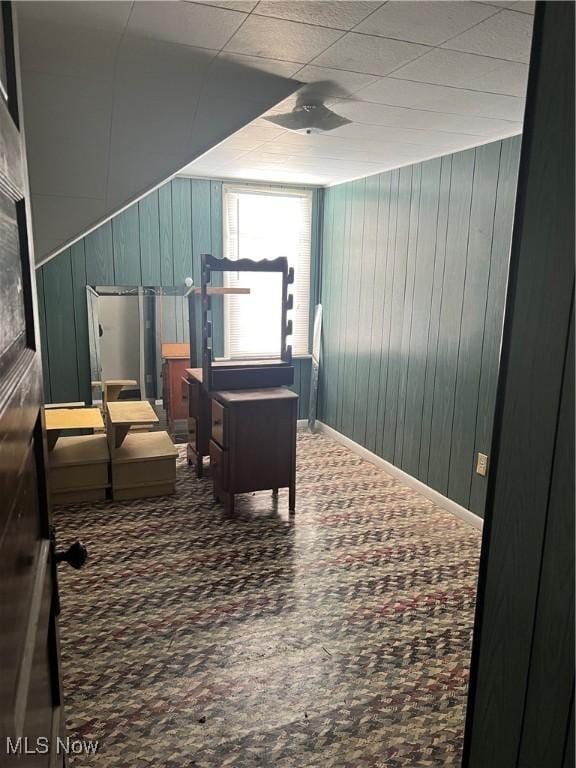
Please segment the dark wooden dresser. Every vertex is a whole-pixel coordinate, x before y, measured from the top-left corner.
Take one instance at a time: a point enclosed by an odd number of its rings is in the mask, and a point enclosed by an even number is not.
[[[228,511],[233,511],[235,494],[271,489],[275,493],[282,487],[289,487],[289,510],[293,512],[295,507],[296,441],[298,395],[285,387],[212,392],[212,419],[210,449],[211,471],[215,498],[224,503]]]
[[[185,373],[185,380],[188,404],[188,435],[187,456],[189,465],[195,464],[197,477],[202,477],[203,471],[203,458],[210,453],[209,447],[211,432],[211,404],[210,397],[203,385],[203,376],[201,368],[186,368]]]

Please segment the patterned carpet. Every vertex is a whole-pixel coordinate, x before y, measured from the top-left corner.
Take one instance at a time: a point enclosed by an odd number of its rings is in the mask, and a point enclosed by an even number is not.
[[[291,522],[287,513],[287,491],[281,491],[276,509],[268,491],[238,498],[236,515],[229,519],[212,499],[210,480],[197,480],[180,453],[177,494],[172,497],[114,504],[79,505],[54,511],[60,547],[78,536],[89,546],[90,559],[83,572],[60,566],[62,658],[69,735],[99,740],[98,756],[73,758],[70,765],[115,768],[256,768],[395,768],[460,765],[460,759],[480,533],[324,436],[299,434],[297,515]]]

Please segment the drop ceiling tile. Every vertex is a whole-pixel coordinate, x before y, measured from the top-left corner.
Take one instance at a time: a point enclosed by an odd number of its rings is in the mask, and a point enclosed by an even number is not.
[[[535,8],[535,0],[481,0],[485,4],[502,8],[511,8],[517,11],[525,13],[534,14]]]
[[[509,62],[504,62],[491,58],[479,55],[436,48],[417,60],[410,63],[394,72],[394,77],[416,81],[479,90],[496,90],[484,87],[483,81],[493,78],[495,82],[502,82],[497,92],[513,95],[522,95],[512,89],[512,84],[507,80],[508,74],[507,69],[525,66]]]
[[[459,134],[430,130],[418,130],[405,128],[381,126],[357,123],[351,123],[331,131],[331,136],[350,137],[380,144],[387,142],[412,144],[419,146],[433,147],[438,150],[445,149],[447,153],[454,151],[459,146],[465,144],[469,146],[472,143],[480,144],[486,141],[484,136],[469,134]]]
[[[421,45],[354,33],[348,33],[326,51],[320,55],[313,61],[314,65],[330,67],[377,75],[385,75],[427,53],[431,49]]]
[[[43,23],[38,25],[36,19],[25,19],[20,25],[20,49],[23,66],[26,70],[66,76],[72,71],[79,77],[104,80],[112,80],[114,75],[115,59],[121,36],[121,29],[112,32],[106,29],[78,27],[71,28],[59,24]]]
[[[505,62],[499,67],[477,78],[470,83],[469,88],[498,94],[502,94],[513,95],[519,97],[524,97],[526,92],[528,77],[528,65],[523,63]]]
[[[128,27],[131,33],[159,40],[202,48],[221,49],[247,17],[245,13],[213,7],[197,3],[175,2],[158,2],[151,1],[135,3]]]
[[[306,64],[329,46],[341,35],[341,31],[283,20],[251,15],[224,48],[227,52],[258,56],[289,61],[294,61]]]
[[[343,102],[333,106],[335,112],[358,122],[375,125],[423,130],[448,131],[454,133],[468,133],[483,136],[494,136],[517,132],[518,125],[514,122],[474,116],[468,116],[432,111],[425,111],[412,108],[393,107],[365,102]]]
[[[497,12],[495,8],[475,2],[431,2],[427,0],[420,2],[407,2],[403,0],[390,0],[357,27],[355,31],[408,41],[432,45],[437,45],[466,30]]]
[[[40,25],[60,24],[79,28],[86,27],[97,29],[117,30],[124,27],[129,17],[133,3],[120,0],[113,2],[106,0],[94,0],[88,7],[82,3],[54,2],[47,2],[43,0],[39,0],[35,2],[21,2],[16,5],[19,20],[31,20]]]
[[[517,97],[428,84],[393,78],[381,78],[356,93],[356,97],[366,101],[395,106],[410,107],[462,115],[471,115],[517,121],[522,120],[524,108],[524,99]]]
[[[350,30],[367,16],[379,7],[383,3],[360,0],[306,0],[306,2],[298,2],[279,0],[261,0],[256,10],[257,15],[274,17],[344,30]]]
[[[212,6],[249,13],[254,10],[259,0],[192,0],[196,3],[201,4],[206,4]],[[190,0],[184,0],[187,2]]]
[[[449,113],[494,118],[519,122],[523,120],[525,100],[521,97],[451,88],[445,88],[434,86],[426,86],[433,89],[428,95],[421,98],[417,106],[423,109],[430,109]]]
[[[300,63],[237,54],[222,52],[219,56],[219,58],[237,63],[241,65],[284,77],[292,77],[301,67]]]
[[[530,15],[512,10],[503,10],[475,27],[445,42],[442,47],[451,49],[490,56],[501,59],[527,63],[529,60],[533,21]]]
[[[343,95],[342,91],[351,94],[368,85],[377,81],[377,77],[373,75],[359,73],[325,67],[321,67],[311,65],[301,68],[295,75],[296,79],[305,83],[322,82],[329,82],[335,85],[335,95]]]

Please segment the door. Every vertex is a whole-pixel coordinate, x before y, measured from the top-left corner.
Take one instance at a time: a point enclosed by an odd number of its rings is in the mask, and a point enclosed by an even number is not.
[[[11,5],[3,1],[0,30],[0,452],[0,765],[18,765],[26,768],[62,765],[61,758],[56,755],[56,737],[60,732],[62,722],[58,648],[57,598],[54,561],[51,553],[49,512],[46,484],[46,444],[43,426],[42,378],[34,276],[32,261],[27,175],[19,117],[18,82]]]

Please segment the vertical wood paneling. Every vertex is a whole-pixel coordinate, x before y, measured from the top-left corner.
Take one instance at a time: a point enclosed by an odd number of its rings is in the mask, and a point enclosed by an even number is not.
[[[384,309],[387,298],[386,286],[388,258],[388,225],[390,205],[390,194],[391,174],[383,174],[376,177],[378,181],[377,197],[375,257],[372,286],[372,312],[370,338],[367,395],[366,444],[370,451],[376,452],[379,433],[379,411],[380,377],[383,340],[383,325]]]
[[[176,179],[171,182],[172,192],[172,227],[173,249],[174,279],[174,285],[184,287],[184,281],[186,277],[193,277],[192,256],[192,229],[197,223],[192,221],[193,217],[190,213],[191,209],[191,183],[189,179]],[[205,227],[210,227],[209,205],[204,214],[206,218]]]
[[[79,387],[76,357],[76,342],[72,271],[70,249],[66,249],[56,258],[46,263],[43,268],[44,280],[44,293],[46,312],[46,332],[48,352],[48,358],[50,362],[50,389],[52,402],[70,402],[79,400]]]
[[[484,328],[476,427],[474,455],[480,452],[489,454],[494,414],[500,350],[500,342],[502,330],[513,216],[521,141],[521,137],[516,137],[502,143],[490,266],[490,271]],[[469,509],[477,514],[482,514],[485,507],[487,480],[473,471]]]
[[[379,176],[374,176],[367,179],[364,192],[363,233],[360,266],[360,295],[359,310],[355,344],[357,357],[356,366],[356,388],[354,402],[353,431],[352,436],[355,441],[361,441],[366,437],[368,410],[368,394],[372,329],[372,321],[374,294],[374,277],[376,266],[376,255],[379,193]]]
[[[494,382],[497,371],[517,166],[518,138],[514,138],[366,179],[334,187],[325,192],[323,241],[322,292],[324,314],[321,419],[388,460],[468,507],[471,502],[470,489],[483,488],[474,478],[474,453],[490,438],[494,404]],[[483,495],[479,491],[474,512],[483,513]]]
[[[412,175],[410,197],[410,207],[405,285],[402,320],[402,332],[399,361],[400,374],[398,388],[398,400],[395,435],[394,452],[394,462],[402,467],[402,457],[405,428],[408,371],[410,359],[410,342],[412,326],[414,288],[416,271],[416,261],[419,225],[422,165],[412,166]]]
[[[349,247],[347,255],[348,263],[348,289],[346,295],[346,320],[345,349],[342,396],[344,405],[342,413],[342,432],[352,438],[354,422],[354,406],[356,399],[358,347],[358,324],[360,313],[360,297],[363,245],[365,197],[366,180],[362,179],[352,183],[353,189],[352,205],[350,207],[350,232]]]
[[[172,184],[168,183],[159,188],[158,192],[159,212],[160,261],[160,274],[162,286],[174,286],[174,280],[173,233],[172,208]]]
[[[398,196],[394,237],[395,260],[392,288],[391,322],[386,363],[388,370],[385,403],[382,454],[387,460],[394,462],[394,455],[396,440],[396,429],[398,414],[398,401],[402,360],[402,349],[404,306],[408,260],[408,249],[410,225],[412,182],[412,167],[399,169]]]
[[[448,491],[452,426],[454,415],[454,403],[465,277],[475,155],[474,149],[453,156],[451,189],[446,248],[444,277],[437,354],[436,383],[432,422],[428,479],[429,485],[444,494]]]
[[[343,196],[342,207],[339,211],[341,218],[335,231],[335,237],[337,241],[337,269],[339,312],[338,311],[337,329],[338,338],[337,365],[335,372],[336,384],[336,424],[338,429],[342,431],[343,417],[343,398],[345,365],[346,357],[345,338],[348,321],[348,283],[350,263],[350,251],[349,247],[350,235],[351,209],[353,200],[354,184],[348,184],[343,186]]]
[[[86,275],[85,244],[83,239],[71,246],[71,263],[73,287],[73,301],[76,341],[76,357],[79,393],[79,400],[89,403],[91,402],[90,350],[89,343],[86,288],[87,282]]]
[[[381,222],[386,228],[387,255],[382,326],[382,345],[380,359],[379,388],[377,404],[373,402],[370,407],[376,406],[377,412],[376,451],[380,456],[384,456],[384,443],[386,432],[387,400],[390,382],[389,378],[390,366],[390,348],[392,325],[392,316],[394,305],[394,284],[396,273],[397,252],[396,247],[396,231],[398,216],[398,210],[400,175],[399,170],[394,170],[389,174],[390,178],[388,217]],[[386,210],[381,206],[382,213]]]
[[[184,277],[191,276],[198,285],[200,278],[200,255],[204,252],[222,256],[222,181],[176,179],[154,191],[37,270],[41,339],[46,401],[78,401],[91,399],[86,285],[183,286]],[[188,303],[182,297],[164,296],[155,319],[157,330],[162,326],[163,339],[184,342],[188,340]],[[307,417],[309,393],[310,361],[295,361],[297,390],[301,395],[300,411]],[[317,230],[322,194],[315,194],[314,236],[312,259],[317,260],[320,241]]]
[[[428,336],[423,399],[422,420],[418,477],[425,482],[429,481],[428,476],[433,407],[435,395],[438,340],[444,278],[447,228],[451,179],[452,156],[448,156],[441,159],[441,169],[438,214],[436,238],[434,253],[434,271],[428,331]]]
[[[160,249],[159,204],[158,189],[138,202],[140,257],[142,286],[161,286]]]
[[[466,266],[466,271],[459,345],[451,442],[448,495],[463,506],[469,503],[471,483],[473,471],[476,421],[476,405],[478,401],[482,351],[482,340],[486,311],[486,302],[490,269],[490,261],[501,145],[489,144],[476,149],[476,166],[472,197]]]
[[[98,285],[102,286],[115,285],[113,248],[112,241],[112,223],[108,221],[89,234],[84,238],[86,261],[86,274],[87,284],[94,286]]]
[[[422,165],[418,234],[411,321],[407,374],[401,467],[413,476],[418,476],[422,428],[425,378],[426,370],[428,332],[430,323],[436,240],[440,184],[440,160],[433,160]]]
[[[114,263],[115,285],[138,286],[142,284],[142,279],[140,261],[140,244],[138,210],[137,204],[128,208],[112,219]]]

